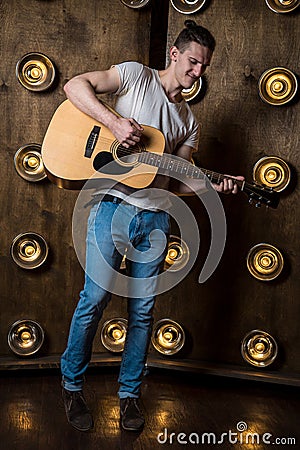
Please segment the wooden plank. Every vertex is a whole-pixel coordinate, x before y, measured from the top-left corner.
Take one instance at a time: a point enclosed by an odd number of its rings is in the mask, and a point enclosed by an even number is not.
[[[148,64],[151,9],[136,11],[123,5],[119,0],[92,1],[84,4],[79,0],[47,2],[11,1],[1,3],[2,29],[0,75],[0,91],[2,118],[0,128],[2,150],[0,154],[1,186],[0,198],[2,207],[0,241],[1,300],[0,313],[0,355],[12,355],[7,343],[7,334],[10,327],[16,320],[25,318],[39,321],[47,335],[42,354],[61,354],[66,343],[69,325],[83,282],[83,272],[77,260],[72,241],[72,212],[78,193],[60,190],[49,182],[31,183],[24,180],[15,171],[13,157],[18,148],[29,143],[41,143],[51,117],[57,106],[66,98],[62,87],[69,78],[81,72],[108,68],[111,64],[132,59]],[[53,89],[41,93],[27,91],[16,79],[15,70],[17,61],[27,52],[43,52],[54,62],[57,70],[57,78]],[[10,256],[10,246],[15,236],[29,230],[43,235],[50,247],[49,257],[45,266],[33,271],[21,269],[15,265]]]
[[[197,268],[174,292],[165,295],[160,314],[171,313],[187,328],[192,337],[193,348],[187,357],[223,363],[228,362],[237,364],[241,362],[240,343],[245,334],[252,329],[257,328],[270,332],[278,341],[280,358],[279,371],[286,369],[299,372],[299,348],[300,334],[294,318],[299,316],[299,282],[297,274],[299,270],[299,259],[296,255],[299,241],[299,210],[297,206],[300,195],[295,189],[299,160],[298,146],[299,142],[299,103],[275,108],[262,102],[258,94],[258,79],[264,70],[277,66],[284,66],[296,72],[298,67],[299,49],[297,43],[299,36],[299,14],[273,14],[263,1],[246,2],[230,0],[226,2],[211,2],[206,9],[188,17],[170,8],[169,15],[169,46],[173,43],[186,18],[190,18],[209,29],[216,38],[217,44],[215,53],[206,74],[207,91],[203,101],[191,106],[201,125],[200,151],[193,156],[198,165],[223,173],[242,174],[251,182],[253,165],[262,156],[279,156],[289,164],[292,170],[292,188],[283,194],[278,210],[257,209],[246,204],[244,197],[222,197],[228,224],[227,242],[222,261],[213,276],[203,285],[197,285],[197,274],[201,269],[210,239],[207,217],[203,218],[203,208],[190,204],[198,220],[201,231],[202,247]],[[255,279],[249,274],[246,265],[246,255],[253,245],[260,242],[268,242],[282,250],[285,260],[285,269],[283,275],[273,282],[262,282]],[[188,311],[179,313],[179,303],[184,304]],[[164,306],[168,301],[174,305],[174,309]],[[197,318],[188,316],[191,310]]]

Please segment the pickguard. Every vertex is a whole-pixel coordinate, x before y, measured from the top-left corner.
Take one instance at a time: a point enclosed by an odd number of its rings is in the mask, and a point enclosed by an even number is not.
[[[118,163],[113,157],[111,153],[106,151],[102,151],[96,155],[93,162],[93,166],[95,170],[99,172],[104,174],[115,175],[120,175],[125,174],[129,172],[133,169],[134,166],[125,166]]]

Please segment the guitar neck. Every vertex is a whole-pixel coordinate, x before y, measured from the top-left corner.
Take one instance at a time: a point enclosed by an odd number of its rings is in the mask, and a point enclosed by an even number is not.
[[[279,201],[279,197],[278,193],[267,187],[262,185],[258,185],[254,183],[247,183],[246,181],[237,179],[228,175],[220,174],[213,171],[198,167],[185,160],[179,158],[175,158],[171,155],[165,154],[160,155],[152,152],[143,152],[139,154],[138,160],[143,163],[153,166],[161,168],[169,174],[173,173],[182,174],[189,178],[200,179],[204,179],[205,175],[212,183],[219,185],[225,178],[229,178],[238,186],[240,191],[242,191],[249,196],[249,203],[255,202],[256,207],[264,204],[273,208],[277,208]]]
[[[181,159],[175,159],[173,156],[165,154],[160,155],[150,152],[143,152],[139,154],[139,162],[149,165],[153,166],[158,167],[171,173],[183,174],[190,178],[199,179],[203,179],[205,175],[212,183],[219,184],[226,178],[232,178],[235,184],[237,184],[242,191],[245,182],[226,175],[226,176],[222,174],[202,168],[195,166],[189,162]]]

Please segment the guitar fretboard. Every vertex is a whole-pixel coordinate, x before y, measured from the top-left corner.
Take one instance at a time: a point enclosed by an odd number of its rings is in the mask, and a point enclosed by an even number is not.
[[[224,178],[232,178],[235,183],[242,189],[244,181],[234,179],[230,176],[226,176],[222,174],[195,166],[188,161],[184,161],[180,159],[175,158],[171,155],[163,154],[164,155],[157,154],[150,152],[143,152],[139,154],[138,161],[148,165],[158,167],[171,173],[183,174],[191,178],[199,179],[203,179],[205,175],[212,183],[220,184]]]

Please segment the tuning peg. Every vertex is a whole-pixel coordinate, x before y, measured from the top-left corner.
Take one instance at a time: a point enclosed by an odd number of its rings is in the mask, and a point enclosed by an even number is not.
[[[249,200],[249,204],[252,204],[253,202],[253,200],[250,196]]]
[[[261,207],[261,203],[259,202],[258,202],[254,205],[258,208]]]

